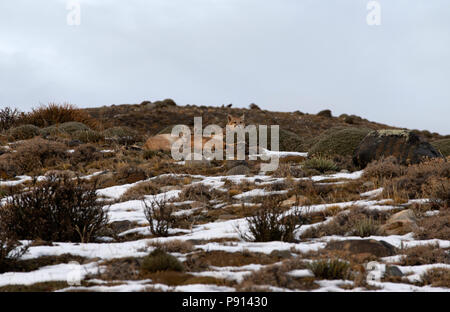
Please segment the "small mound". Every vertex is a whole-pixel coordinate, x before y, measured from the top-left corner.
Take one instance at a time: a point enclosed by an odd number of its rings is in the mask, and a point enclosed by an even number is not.
[[[339,128],[335,129],[331,129],[322,135],[316,143],[311,147],[309,151],[309,155],[332,155],[351,156],[360,143],[366,136],[370,131],[369,129],[361,128]]]

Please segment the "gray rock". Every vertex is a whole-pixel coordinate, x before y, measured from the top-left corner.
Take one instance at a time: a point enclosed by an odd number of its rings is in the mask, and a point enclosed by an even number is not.
[[[402,271],[396,266],[386,266],[386,268],[385,275],[388,276],[398,277],[402,277],[403,275]]]
[[[398,130],[388,129],[386,130],[379,130],[370,132],[362,141],[356,149],[354,154],[353,161],[356,165],[364,168],[369,163],[374,160],[378,160],[385,157],[394,156],[403,165],[419,163],[424,158],[431,158],[442,157],[430,143],[421,140],[419,136],[413,132],[408,130]]]

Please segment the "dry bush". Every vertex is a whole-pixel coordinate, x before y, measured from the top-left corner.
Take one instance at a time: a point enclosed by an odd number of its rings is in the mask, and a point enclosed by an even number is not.
[[[16,263],[27,250],[27,246],[21,246],[21,244],[11,231],[8,230],[7,224],[5,218],[6,214],[3,207],[0,207],[0,273],[13,270]]]
[[[145,257],[141,266],[141,270],[145,272],[171,271],[175,271],[180,272],[184,271],[184,267],[182,263],[175,257],[160,249],[156,249],[150,253],[147,257]]]
[[[94,130],[87,129],[89,130],[78,130],[73,133],[72,132],[71,138],[75,140],[78,140],[83,143],[97,143],[103,141],[104,139],[103,135],[99,132]]]
[[[349,276],[350,270],[350,266],[349,262],[338,259],[328,259],[326,260],[317,260],[309,263],[307,267],[313,272],[316,278],[333,280],[335,279],[339,279],[346,280]]]
[[[450,288],[450,269],[444,268],[434,268],[429,270],[424,274],[421,277],[423,285],[429,285],[433,287],[439,287]]]
[[[92,128],[100,128],[99,122],[94,119],[87,113],[83,110],[78,109],[73,105],[67,103],[61,104],[51,103],[46,106],[42,106],[34,109],[30,112],[21,117],[21,123],[25,123],[32,124],[39,127],[47,127],[52,125],[65,123],[68,122],[79,122],[87,125]]]
[[[74,180],[66,176],[61,177],[51,176],[41,183],[36,183],[23,192],[14,195],[8,200],[4,210],[6,223],[9,231],[21,239],[41,239],[49,241],[69,241],[86,243],[96,238],[100,231],[104,229],[107,224],[107,214],[101,203],[97,201],[96,187],[88,187],[79,180]]]
[[[39,128],[33,125],[29,124],[24,124],[26,125],[21,125],[17,127],[10,128],[8,132],[9,140],[11,141],[24,140],[31,139],[36,136],[37,136],[41,133],[40,132]]]
[[[335,164],[333,160],[327,158],[319,157],[316,157],[308,159],[302,163],[303,168],[308,169],[314,169],[320,172],[321,173],[337,171],[338,169],[337,165]]]
[[[281,202],[275,198],[266,198],[261,204],[261,206],[254,215],[246,218],[249,228],[248,232],[244,233],[240,231],[240,235],[244,240],[258,242],[278,241],[291,242],[295,242],[295,231],[302,225],[308,223],[308,218],[302,214],[297,210],[291,212],[285,215],[284,210],[281,206]]]
[[[450,240],[450,209],[441,209],[439,214],[438,214],[420,219],[418,222],[419,227],[414,231],[416,238],[421,239],[437,239]]]
[[[64,144],[45,140],[38,137],[24,142],[16,149],[16,153],[11,153],[0,156],[0,171],[8,172],[10,175],[14,176],[27,173],[32,173],[44,168],[55,166],[62,162],[67,158],[66,147]]]
[[[407,199],[417,198],[424,195],[424,189],[427,190],[427,185],[431,185],[435,179],[441,178],[445,180],[450,176],[450,162],[445,159],[438,158],[430,160],[414,165],[408,166],[405,173],[398,177],[384,181],[384,195],[388,197],[392,197],[399,194]],[[445,190],[443,193],[439,192],[435,194],[441,194],[447,197]]]
[[[302,237],[305,238],[321,237],[326,236],[337,235],[350,236],[355,235],[363,237],[380,234],[379,231],[379,225],[388,218],[388,213],[386,212],[371,210],[355,206],[357,207],[350,207],[347,211],[343,211],[336,215],[332,221],[325,224],[321,224],[315,227],[309,229],[303,233]]]
[[[176,240],[170,240],[172,241],[162,242],[153,242],[148,245],[164,251],[168,253],[187,253],[192,252],[194,248],[193,244],[188,241]]]
[[[109,128],[103,131],[102,135],[103,135],[106,141],[117,144],[124,145],[134,144],[135,143],[142,140],[142,137],[134,130],[128,127],[112,127],[114,128]]]
[[[385,179],[391,179],[395,177],[398,177],[404,174],[406,170],[406,166],[400,165],[396,157],[392,156],[378,160],[373,161],[367,165],[362,176],[367,179],[374,178],[382,182]]]
[[[450,254],[448,250],[441,249],[438,244],[431,244],[427,245],[421,245],[401,250],[401,253],[407,256],[402,259],[400,264],[410,266],[417,265],[432,264],[439,263],[443,263],[450,264]]]
[[[308,290],[315,289],[319,287],[314,281],[314,277],[309,277],[297,278],[286,273],[296,269],[306,269],[306,265],[297,260],[288,260],[290,261],[285,261],[281,264],[274,264],[256,271],[249,275],[244,277],[243,281],[237,286],[237,291],[261,291],[260,286],[271,286],[291,289],[296,290],[294,289]]]
[[[126,184],[133,183],[144,180],[148,178],[146,171],[142,168],[135,165],[129,164],[131,165],[126,165],[119,167],[115,176],[115,178],[117,182],[117,184]]]
[[[153,199],[149,205],[144,199],[142,202],[144,206],[144,212],[147,220],[148,220],[151,233],[156,236],[167,237],[169,234],[169,229],[173,226],[177,219],[172,215],[173,211],[173,206],[169,205],[166,199],[162,198],[163,199]]]
[[[20,118],[21,114],[17,109],[13,109],[9,107],[4,107],[6,108],[0,109],[0,131],[8,130],[16,124]]]
[[[426,184],[422,185],[422,189],[424,196],[430,200],[432,204],[432,207],[437,208],[443,207],[444,208],[450,208],[450,177],[431,177]]]
[[[197,184],[187,186],[187,187],[183,189],[179,196],[179,200],[182,201],[196,201],[207,202],[213,199],[212,193],[210,188],[205,185],[201,183],[195,183]]]
[[[94,145],[90,144],[83,144],[85,145],[81,145],[75,149],[75,151],[71,154],[70,161],[72,165],[78,165],[76,164],[87,162],[94,161],[98,160],[102,158],[101,154]]]
[[[149,181],[142,182],[128,189],[121,197],[121,201],[125,201],[138,199],[142,199],[146,195],[155,195],[161,193],[161,188],[168,186],[180,186],[180,187],[184,184],[190,183],[192,179],[188,177],[184,178],[180,178],[169,176],[162,176],[153,179]]]

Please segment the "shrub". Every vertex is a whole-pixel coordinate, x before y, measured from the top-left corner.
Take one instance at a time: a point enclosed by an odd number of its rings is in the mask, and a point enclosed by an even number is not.
[[[309,155],[313,155],[317,154],[324,155],[331,155],[352,156],[354,152],[360,143],[370,131],[369,129],[359,128],[332,128],[327,131],[320,136],[318,141],[311,147],[309,151]]]
[[[88,144],[84,144],[75,149],[75,150],[71,155],[71,163],[74,165],[85,162],[99,160],[102,156],[101,154],[94,145]]]
[[[308,264],[308,268],[312,271],[317,278],[332,280],[337,279],[347,279],[349,275],[350,268],[350,264],[346,261],[338,259],[330,259],[328,260],[320,260],[314,261]]]
[[[426,217],[418,221],[419,226],[414,232],[416,238],[421,239],[435,239],[450,240],[450,209],[441,209],[440,213],[432,216]]]
[[[112,127],[114,128],[110,128],[103,131],[103,135],[105,139],[114,143],[125,145],[133,144],[141,139],[137,132],[130,128],[126,127]]]
[[[330,118],[332,117],[332,113],[331,110],[327,109],[325,110],[323,110],[318,113],[317,112],[317,116],[325,117]]]
[[[53,125],[54,126],[51,126],[40,129],[40,135],[44,138],[60,136],[63,136],[64,134],[57,126]]]
[[[16,153],[11,153],[0,156],[0,168],[8,172],[12,175],[18,175],[26,173],[34,172],[45,167],[50,167],[56,165],[67,157],[65,145],[61,143],[48,141],[38,137],[27,141],[22,144],[17,148]]]
[[[379,230],[379,222],[370,217],[365,217],[356,221],[351,232],[351,235],[356,235],[362,237],[368,237],[374,235],[378,235],[380,231]]]
[[[275,199],[268,200],[266,199],[257,211],[255,215],[246,218],[249,229],[249,233],[240,233],[242,238],[248,241],[260,242],[277,241],[291,242],[295,241],[295,232],[299,227],[307,222],[307,218],[301,214],[298,210],[293,211],[285,216],[280,202]]]
[[[175,257],[169,254],[161,249],[156,249],[150,253],[147,257],[145,257],[141,266],[141,270],[147,272],[170,271],[175,271],[180,272],[184,271],[184,267],[182,263]]]
[[[65,103],[61,105],[55,103],[51,103],[48,105],[33,109],[30,113],[24,115],[21,119],[23,123],[27,123],[32,124],[39,127],[46,127],[57,124],[61,124],[69,122],[79,122],[87,125],[93,128],[97,128],[99,126],[97,121],[92,118],[85,112],[81,110],[70,104]]]
[[[71,134],[72,139],[82,141],[80,142],[87,143],[96,143],[101,141],[105,138],[103,136],[100,132],[93,130],[78,130]]]
[[[450,138],[447,138],[445,139],[438,140],[431,142],[431,145],[445,157],[450,156]]]
[[[196,183],[196,184],[185,187],[179,197],[181,199],[179,200],[190,201],[196,201],[207,202],[212,199],[212,193],[210,188],[205,185],[201,183]]]
[[[378,160],[373,161],[367,165],[363,173],[363,177],[368,178],[375,178],[380,181],[385,179],[389,179],[403,175],[407,168],[401,165],[400,165],[396,157],[392,156]]]
[[[121,184],[126,184],[133,183],[147,179],[147,175],[144,169],[141,168],[134,165],[126,165],[119,168],[115,177],[117,182]]]
[[[5,209],[6,216],[5,218],[8,229],[20,239],[41,239],[49,241],[66,241],[86,243],[96,238],[100,231],[104,229],[107,224],[107,215],[102,203],[97,201],[97,196],[95,186],[90,187],[85,185],[79,180],[74,180],[66,176],[60,177],[50,176],[40,184],[36,183],[26,190],[11,197],[7,202]]]
[[[420,245],[406,249],[402,250],[402,254],[407,256],[402,258],[402,265],[412,266],[417,265],[433,264],[438,263],[443,263],[450,264],[450,253],[447,251],[439,247],[439,244],[430,244],[426,245]]]
[[[172,227],[176,220],[172,213],[174,208],[168,204],[165,198],[161,199],[155,199],[149,204],[144,200],[142,201],[144,206],[144,212],[147,219],[149,223],[151,234],[158,236],[167,237],[169,233],[169,229]]]
[[[337,165],[331,160],[326,158],[320,157],[314,157],[303,162],[302,164],[303,168],[308,169],[313,169],[317,170],[322,173],[328,172],[331,171],[337,171],[338,169]]]
[[[425,285],[430,285],[433,287],[441,287],[450,288],[450,269],[446,268],[432,268],[424,273],[421,277],[422,283]]]
[[[78,131],[85,131],[90,130],[90,128],[84,124],[80,122],[75,122],[71,121],[73,122],[68,122],[60,124],[58,128],[61,132],[66,133],[70,135]]]
[[[27,124],[28,125],[23,125],[13,128],[11,128],[8,132],[9,138],[10,136],[10,141],[23,140],[31,139],[32,138],[39,135],[41,133],[40,132],[39,128],[33,125]]]
[[[440,186],[439,182],[432,186],[434,180],[435,182],[442,181],[440,178],[447,179],[450,175],[450,163],[447,159],[436,158],[414,165],[408,166],[406,170],[401,176],[391,179],[385,181],[384,186],[384,194],[387,196],[391,196],[396,193],[404,193],[403,195],[406,199],[417,198],[423,196],[425,191],[425,195],[433,195],[433,193],[438,196],[443,196],[444,201],[446,194],[445,189],[443,192],[439,191]]]
[[[27,248],[26,246],[21,246],[20,242],[8,231],[4,218],[5,214],[2,208],[0,206],[0,273],[12,270],[16,261],[26,252]]]
[[[21,115],[19,111],[17,109],[13,109],[9,107],[4,107],[6,108],[0,109],[0,131],[8,130],[10,128],[15,125],[18,121]]]
[[[450,179],[443,177],[436,177],[432,176],[427,182],[426,184],[422,185],[422,190],[425,197],[429,198],[434,208],[439,208],[441,207],[446,208],[450,208]]]

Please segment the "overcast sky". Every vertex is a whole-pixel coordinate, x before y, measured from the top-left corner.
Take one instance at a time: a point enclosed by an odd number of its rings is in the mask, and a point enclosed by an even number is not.
[[[368,0],[106,0],[82,0],[80,26],[67,26],[66,0],[1,0],[0,5],[0,106],[14,106],[24,110],[50,102],[69,102],[81,107],[88,107],[172,98],[179,104],[218,105],[233,103],[236,107],[246,107],[253,102],[266,110],[315,112],[330,108],[335,116],[344,113],[359,115],[370,120],[396,126],[435,131],[444,134],[450,134],[450,0],[379,0],[381,7],[381,26],[369,26],[366,21]]]

